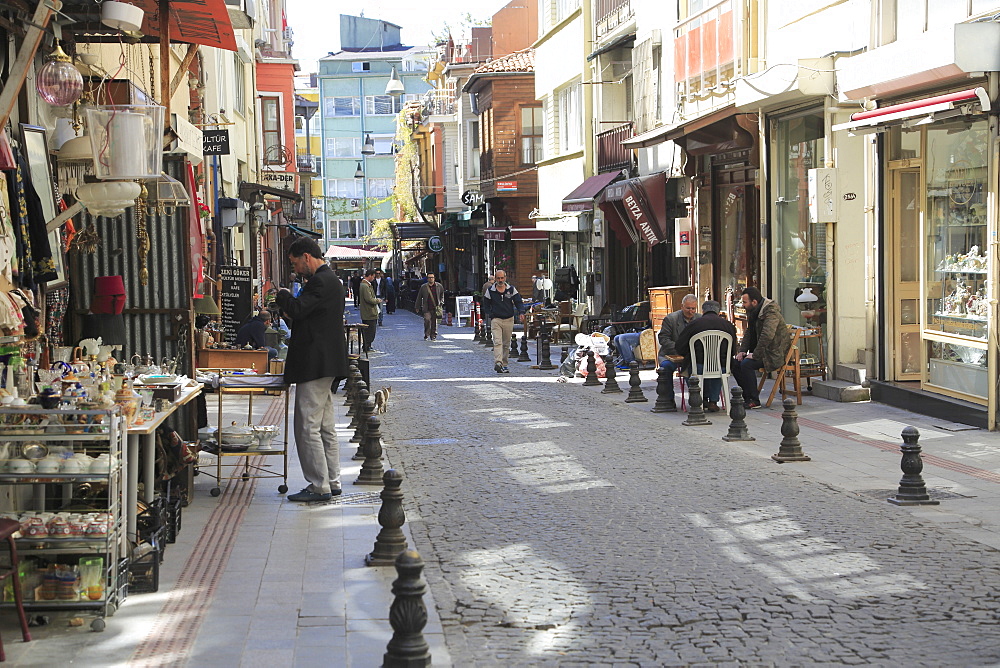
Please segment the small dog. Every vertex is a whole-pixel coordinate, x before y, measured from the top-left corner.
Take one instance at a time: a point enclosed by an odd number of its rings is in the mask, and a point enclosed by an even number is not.
[[[386,386],[375,392],[374,397],[376,414],[383,414],[387,411],[388,407],[389,398],[392,390],[391,386]]]

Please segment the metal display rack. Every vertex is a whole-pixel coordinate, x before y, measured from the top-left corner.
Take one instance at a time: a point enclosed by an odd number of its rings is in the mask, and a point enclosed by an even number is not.
[[[288,417],[289,393],[290,386],[285,383],[281,374],[268,374],[225,375],[223,369],[219,369],[222,373],[213,391],[219,395],[216,439],[217,453],[214,475],[203,468],[199,471],[216,480],[217,485],[210,490],[211,496],[218,496],[222,493],[221,481],[279,478],[283,481],[278,488],[279,493],[287,493]],[[280,437],[273,440],[270,448],[262,449],[255,444],[241,451],[225,451],[222,439],[224,398],[228,395],[247,396],[247,425],[251,423],[253,416],[253,401],[255,396],[279,393],[283,396],[283,427]],[[251,460],[258,455],[281,457],[281,468],[278,472],[268,463],[256,463]],[[230,469],[225,476],[223,468]]]
[[[32,557],[54,564],[66,557],[99,556],[103,558],[103,590],[98,598],[91,599],[82,588],[70,598],[64,590],[57,598],[44,598],[43,584],[26,594],[24,610],[93,610],[99,615],[90,623],[93,630],[100,631],[105,628],[104,616],[112,616],[127,596],[127,563],[124,497],[126,423],[118,408],[105,410],[47,409],[32,406],[0,408],[0,440],[8,445],[8,458],[0,462],[0,484],[8,488],[4,505],[7,512],[74,513],[81,519],[107,513],[106,532],[98,531],[83,535],[43,535],[36,537],[25,536],[16,540],[21,563]],[[39,472],[35,463],[29,470],[24,453],[38,455],[55,446],[62,446],[76,454],[83,453],[89,456],[108,454],[107,470],[74,472]],[[97,492],[86,502],[81,501],[84,484]],[[3,602],[0,607],[13,608],[14,602]]]

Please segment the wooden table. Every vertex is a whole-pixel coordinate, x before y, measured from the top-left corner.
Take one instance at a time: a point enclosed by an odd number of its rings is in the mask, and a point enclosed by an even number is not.
[[[139,473],[139,448],[141,443],[144,460],[143,481],[144,487],[143,500],[147,503],[154,501],[156,444],[155,437],[156,429],[172,414],[180,407],[190,402],[202,392],[203,385],[192,380],[183,390],[180,396],[166,410],[155,413],[153,419],[146,421],[142,424],[129,427],[127,431],[127,446],[124,488],[126,492],[126,506],[127,534],[130,540],[136,541],[137,535],[136,529]]]
[[[265,373],[269,370],[268,354],[267,350],[219,349],[209,348],[197,350],[197,368],[223,368],[254,369],[261,373]]]

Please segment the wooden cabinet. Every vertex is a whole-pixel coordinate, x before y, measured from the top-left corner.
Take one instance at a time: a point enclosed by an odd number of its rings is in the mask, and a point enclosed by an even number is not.
[[[220,368],[255,369],[260,373],[266,373],[268,369],[268,352],[264,350],[217,349],[199,349],[198,354],[197,368],[204,368],[215,369]]]
[[[665,286],[648,288],[650,307],[650,318],[654,330],[658,333],[663,319],[666,315],[681,308],[681,302],[684,296],[693,292],[692,286]]]

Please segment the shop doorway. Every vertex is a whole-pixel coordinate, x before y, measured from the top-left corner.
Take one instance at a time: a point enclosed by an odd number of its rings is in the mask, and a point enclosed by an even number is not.
[[[893,358],[891,367],[894,381],[920,381],[922,363],[920,289],[921,170],[917,168],[890,169],[891,188],[890,199],[892,203],[888,237],[889,249],[896,251],[884,253],[888,265],[886,274],[892,278],[889,287],[891,292],[892,316],[890,324],[890,337],[893,342]]]
[[[714,190],[714,233],[713,246],[716,250],[714,294],[724,303],[731,299],[738,303],[742,289],[749,285],[761,287],[760,281],[758,208],[759,204],[754,178],[755,168],[742,165],[736,168],[716,168],[713,176]]]

